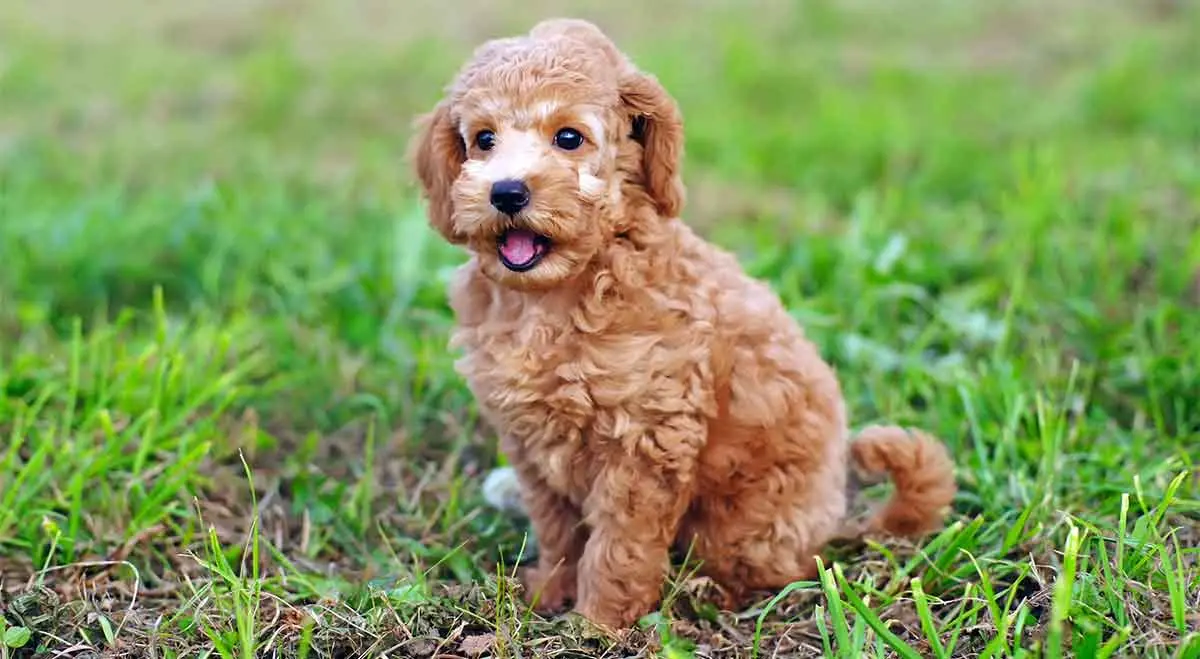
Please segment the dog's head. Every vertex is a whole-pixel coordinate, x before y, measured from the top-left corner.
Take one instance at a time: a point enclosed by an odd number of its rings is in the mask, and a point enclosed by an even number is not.
[[[682,121],[675,102],[654,78],[637,70],[606,36],[591,23],[571,18],[540,22],[525,36],[493,40],[479,47],[432,112],[422,117],[414,143],[416,171],[427,200],[430,223],[449,241],[473,251],[484,272],[495,281],[519,288],[547,288],[579,274],[610,240],[640,228],[631,224],[679,216],[684,196],[679,170],[683,144]]]

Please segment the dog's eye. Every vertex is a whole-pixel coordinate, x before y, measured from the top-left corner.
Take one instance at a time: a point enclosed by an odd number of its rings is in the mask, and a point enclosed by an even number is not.
[[[489,130],[483,130],[476,134],[475,141],[476,145],[483,151],[489,151],[495,146],[495,133]]]
[[[578,131],[570,128],[563,128],[557,132],[554,138],[554,144],[560,148],[568,151],[577,149],[583,144],[584,138]]]

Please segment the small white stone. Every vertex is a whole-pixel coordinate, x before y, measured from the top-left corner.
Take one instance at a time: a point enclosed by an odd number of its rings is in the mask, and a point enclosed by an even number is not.
[[[521,495],[519,480],[513,467],[499,467],[488,473],[482,486],[482,493],[486,502],[493,507],[506,513],[524,517],[526,514]]]

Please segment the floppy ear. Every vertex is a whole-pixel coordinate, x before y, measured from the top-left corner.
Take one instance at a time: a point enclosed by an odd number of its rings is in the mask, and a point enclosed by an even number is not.
[[[465,243],[465,237],[453,229],[453,206],[451,196],[451,188],[466,158],[466,146],[450,118],[449,104],[442,101],[429,113],[417,120],[417,134],[413,144],[413,158],[417,175],[428,203],[428,217],[430,225],[437,230],[451,243],[460,244]]]
[[[623,76],[620,87],[620,95],[631,116],[632,137],[643,146],[642,166],[646,191],[653,201],[659,214],[664,217],[679,217],[685,200],[685,191],[680,173],[684,142],[682,116],[676,103],[654,76],[631,70]]]

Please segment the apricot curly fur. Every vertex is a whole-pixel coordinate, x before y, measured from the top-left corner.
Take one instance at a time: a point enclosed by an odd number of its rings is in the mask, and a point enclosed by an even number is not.
[[[922,431],[891,426],[870,426],[859,432],[851,446],[851,456],[855,467],[872,476],[888,474],[895,485],[895,493],[887,504],[873,516],[868,525],[868,529],[903,536],[921,535],[935,530],[952,501],[957,489],[953,474],[953,464],[944,445]]]
[[[682,181],[683,121],[676,103],[653,77],[638,70],[596,26],[582,20],[558,19],[541,22],[526,35],[489,41],[478,48],[433,110],[419,122],[412,152],[433,228],[470,255],[449,289],[457,323],[451,343],[463,352],[457,365],[515,469],[539,545],[538,565],[526,572],[527,591],[545,612],[570,605],[597,624],[623,628],[653,608],[660,596],[671,548],[692,551],[706,573],[732,593],[774,588],[815,575],[815,556],[845,522],[850,455],[868,470],[889,472],[898,484],[896,498],[878,520],[882,529],[906,532],[934,529],[953,493],[952,465],[933,440],[869,429],[858,443],[849,442],[845,406],[837,377],[767,285],[746,275],[732,255],[699,238],[679,218],[686,200]],[[506,266],[498,254],[501,237],[514,230],[536,233],[551,245],[540,262],[522,273]],[[530,191],[528,205],[510,217],[490,205],[490,186],[500,180],[522,180]],[[554,136],[565,127],[584,135],[580,148],[563,148]],[[484,129],[494,135],[493,142],[478,139]]]

